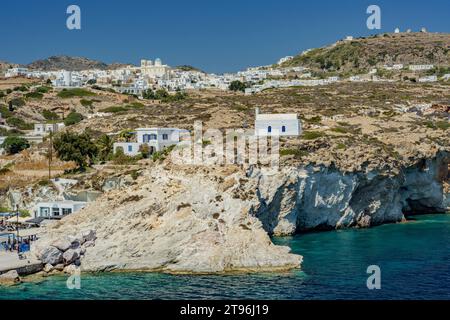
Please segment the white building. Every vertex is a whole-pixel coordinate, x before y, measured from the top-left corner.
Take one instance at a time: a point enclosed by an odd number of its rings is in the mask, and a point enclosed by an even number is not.
[[[398,28],[397,27],[394,31],[394,33],[400,33],[400,29]]]
[[[434,68],[434,65],[410,65],[409,68],[411,71],[423,71],[430,70]]]
[[[291,56],[288,56],[284,57],[280,59],[279,60],[277,64],[280,65],[288,61],[293,59],[295,57]]]
[[[26,76],[28,73],[29,72],[28,68],[17,67],[15,68],[8,69],[5,75],[6,78],[20,76]]]
[[[87,204],[87,202],[80,201],[64,200],[59,201],[47,202],[41,202],[36,204],[34,212],[34,218],[40,218],[38,217],[49,218],[60,218],[78,211],[84,208]]]
[[[114,153],[116,153],[118,149],[122,149],[125,154],[131,156],[137,156],[140,152],[140,147],[145,144],[150,147],[150,154],[161,151],[170,146],[178,144],[181,141],[187,138],[190,138],[189,131],[187,130],[175,128],[139,128],[135,130],[137,142],[122,142],[114,143]]]
[[[418,82],[437,82],[437,80],[438,80],[436,75],[431,75],[433,76],[430,76],[419,78]]]
[[[40,136],[46,135],[50,133],[51,132],[56,132],[60,130],[65,127],[64,123],[56,123],[52,124],[48,123],[36,123],[38,124],[34,124],[34,134]]]
[[[166,76],[168,73],[170,68],[166,65],[163,65],[161,59],[157,58],[154,63],[150,60],[141,59],[141,66],[140,68],[141,74],[150,78],[154,78]]]
[[[346,36],[345,41],[353,41],[354,39],[354,37],[352,36]]]
[[[301,131],[301,124],[298,118],[297,114],[260,114],[259,109],[260,108],[256,108],[255,113],[255,136],[269,136],[273,135],[286,136],[296,136],[300,135]]]

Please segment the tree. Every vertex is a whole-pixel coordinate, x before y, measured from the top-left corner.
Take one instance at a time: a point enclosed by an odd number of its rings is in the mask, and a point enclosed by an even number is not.
[[[74,161],[81,169],[91,165],[94,159],[98,154],[98,149],[95,143],[91,139],[90,135],[86,133],[80,134],[73,133],[69,132],[65,132],[55,137],[53,145],[56,152],[57,152],[58,158],[64,161]]]
[[[144,159],[147,159],[149,156],[151,151],[150,147],[146,144],[143,144],[139,147],[139,151]]]
[[[236,81],[232,81],[229,86],[229,90],[234,91],[240,91],[244,92],[246,87],[246,85],[242,82],[238,80],[234,80]]]
[[[71,125],[76,124],[82,121],[84,118],[82,115],[82,114],[72,111],[66,118],[64,121],[64,123],[66,126],[70,126]]]
[[[113,152],[113,139],[109,136],[105,134],[103,134],[97,139],[96,143],[98,151],[98,159],[101,161],[107,161]]]
[[[9,154],[15,154],[29,148],[30,146],[29,142],[25,139],[20,137],[14,136],[10,136],[5,139],[5,140],[1,146],[4,148],[8,155]]]

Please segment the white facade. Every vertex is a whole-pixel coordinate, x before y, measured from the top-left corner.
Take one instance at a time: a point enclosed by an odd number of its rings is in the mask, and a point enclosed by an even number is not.
[[[411,71],[423,71],[430,70],[434,68],[434,65],[410,65],[409,68]]]
[[[430,76],[419,78],[419,80],[417,81],[422,82],[437,82],[437,76],[433,75],[434,76]]]
[[[36,135],[40,135],[40,136],[49,134],[51,132],[56,132],[65,127],[64,123],[47,124],[43,123],[37,123],[39,124],[34,124],[34,134]]]
[[[187,130],[175,128],[139,128],[135,130],[137,142],[122,142],[114,143],[114,153],[116,153],[119,148],[122,148],[124,154],[131,156],[135,156],[139,154],[139,150],[141,146],[145,144],[150,147],[150,153],[159,152],[172,145],[175,145],[186,138],[189,138],[189,131]]]
[[[255,136],[269,136],[273,135],[286,136],[296,136],[300,135],[301,131],[301,124],[298,118],[297,114],[259,114],[259,108],[256,108],[255,127]]]
[[[40,217],[47,218],[60,218],[78,211],[84,208],[87,204],[87,202],[66,200],[62,200],[64,201],[43,202],[36,204],[34,212],[34,217],[36,218]]]

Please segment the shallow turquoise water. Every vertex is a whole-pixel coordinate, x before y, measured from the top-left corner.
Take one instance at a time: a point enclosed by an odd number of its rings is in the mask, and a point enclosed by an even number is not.
[[[450,299],[450,215],[430,215],[417,217],[408,223],[382,226],[370,229],[315,233],[286,238],[273,239],[276,243],[290,246],[293,251],[304,256],[303,270],[280,274],[269,274],[214,276],[176,276],[160,274],[130,273],[117,273],[97,275],[81,275],[81,290],[71,290],[66,287],[66,277],[60,276],[51,278],[39,283],[26,283],[10,288],[0,288],[0,299]],[[368,290],[366,286],[367,275],[366,270],[369,265],[378,265],[381,269],[381,290]]]

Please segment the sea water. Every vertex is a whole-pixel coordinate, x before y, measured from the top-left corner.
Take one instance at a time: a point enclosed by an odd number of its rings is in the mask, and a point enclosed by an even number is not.
[[[415,217],[406,223],[385,225],[368,229],[356,229],[304,234],[291,237],[273,239],[274,243],[291,247],[293,252],[304,256],[303,269],[284,273],[194,276],[147,273],[108,273],[92,275],[81,274],[80,289],[68,289],[66,284],[67,276],[56,276],[47,278],[40,282],[25,283],[9,288],[0,288],[0,299],[302,299],[450,299],[450,215],[426,215]],[[367,268],[373,265],[379,266],[381,273],[380,277],[381,289],[369,290],[367,286],[368,273]]]

